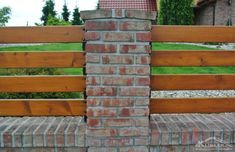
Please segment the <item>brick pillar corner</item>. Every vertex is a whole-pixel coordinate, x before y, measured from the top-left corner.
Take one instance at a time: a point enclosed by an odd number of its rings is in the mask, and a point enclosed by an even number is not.
[[[149,151],[149,117],[150,75],[150,56],[151,48],[150,44],[151,38],[151,20],[155,20],[156,12],[148,12],[137,10],[97,10],[95,11],[87,11],[81,12],[81,16],[85,20],[86,58],[87,109],[87,144],[89,152],[122,152],[126,151],[139,152],[145,152]]]

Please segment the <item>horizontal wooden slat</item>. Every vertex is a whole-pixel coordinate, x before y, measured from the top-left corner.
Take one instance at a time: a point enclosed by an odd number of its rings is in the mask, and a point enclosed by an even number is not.
[[[151,54],[151,65],[154,66],[235,66],[235,51],[225,51],[220,50],[216,51],[153,51]]]
[[[45,26],[41,27],[6,27],[0,28],[0,43],[49,43],[54,42],[52,43],[63,42],[82,42],[84,37],[84,35],[83,26]]]
[[[0,116],[81,116],[85,115],[86,108],[86,104],[83,100],[71,99],[50,100],[48,99],[36,100],[38,99],[31,100],[27,99],[17,99],[19,100],[10,99],[6,100],[2,99],[0,101]]]
[[[154,75],[152,76],[151,77],[151,89],[154,90],[234,90],[235,88],[235,75]]]
[[[69,67],[74,68],[81,68],[84,66],[85,62],[85,58],[84,53],[80,52],[12,52],[0,52],[0,68],[60,68],[58,67],[65,68]]]
[[[216,113],[231,112],[235,112],[235,98],[187,98],[183,99],[177,98],[173,98],[175,99],[151,99],[150,106],[150,112],[151,114],[164,113]]]
[[[204,42],[235,42],[235,27],[231,27],[221,26],[222,27],[214,26],[166,26],[152,26],[152,41],[155,42],[199,42],[197,43]]]
[[[11,76],[12,77],[2,76],[4,77],[0,77],[0,92],[81,92],[85,90],[85,78],[82,76],[19,76],[15,77]]]

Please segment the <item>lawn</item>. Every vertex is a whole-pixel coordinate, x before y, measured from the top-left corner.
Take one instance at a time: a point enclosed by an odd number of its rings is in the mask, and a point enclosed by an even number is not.
[[[235,73],[235,67],[153,67],[152,69],[152,73],[155,74],[224,74],[228,74]],[[0,51],[81,51],[82,47],[81,43],[60,43],[58,44],[47,44],[32,46],[16,46],[0,48]],[[214,49],[201,46],[197,46],[188,44],[182,44],[162,43],[153,43],[153,50],[182,50],[214,50]],[[71,75],[81,75],[82,73],[82,69],[68,68],[66,69],[58,69],[59,71],[63,71],[60,73],[63,73]],[[2,75],[5,71],[6,70],[0,69],[0,75]]]

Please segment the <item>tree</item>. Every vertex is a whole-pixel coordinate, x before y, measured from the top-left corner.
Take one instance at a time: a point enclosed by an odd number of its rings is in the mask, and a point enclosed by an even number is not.
[[[175,0],[160,0],[160,11],[158,19],[158,23],[162,25],[192,25],[194,16],[193,7],[194,0],[180,0],[180,2]]]
[[[66,1],[63,7],[63,9],[62,16],[64,21],[68,22],[69,20],[70,13],[67,6]]]
[[[51,15],[48,16],[48,20],[46,24],[48,26],[54,25],[52,26],[59,25],[71,25],[71,23],[63,20],[63,19],[55,17],[54,17]]]
[[[98,11],[100,9],[100,5],[98,1],[96,8]]]
[[[46,25],[48,20],[49,15],[52,15],[50,16],[55,17],[56,16],[56,12],[54,6],[55,8],[55,4],[53,0],[46,0],[45,6],[44,6],[42,10],[43,16],[42,14],[41,20],[43,21],[43,25]]]
[[[7,24],[9,19],[10,19],[11,9],[8,7],[2,7],[4,8],[0,8],[0,27],[3,26],[5,26],[6,22]]]
[[[72,25],[82,25],[82,21],[80,17],[80,13],[78,8],[77,6],[74,10],[73,15]]]

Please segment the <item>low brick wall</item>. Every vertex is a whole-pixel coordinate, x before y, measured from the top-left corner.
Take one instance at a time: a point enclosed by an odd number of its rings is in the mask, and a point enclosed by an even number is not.
[[[85,151],[86,147],[85,140],[85,135],[86,125],[84,122],[82,117],[25,117],[21,118],[11,117],[7,117],[3,118],[0,118],[0,152],[5,151],[21,151],[19,150],[28,151],[42,151],[40,150],[49,151],[63,149],[67,149],[67,151],[71,151],[73,149],[81,151]]]

